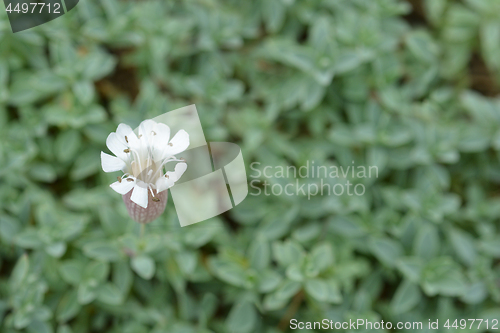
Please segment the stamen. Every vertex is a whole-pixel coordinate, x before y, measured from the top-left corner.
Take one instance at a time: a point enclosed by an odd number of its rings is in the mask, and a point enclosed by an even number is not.
[[[117,177],[118,182],[121,183],[122,179],[121,177]]]
[[[141,134],[137,137],[140,138],[142,137],[142,134]]]
[[[136,155],[135,158],[136,156],[136,161],[138,162],[140,171],[142,174],[143,169],[142,168],[141,161],[139,155],[137,151],[133,149],[127,149]]]
[[[173,144],[172,143],[168,143],[169,146],[173,146]]]
[[[126,153],[129,153],[130,151],[130,149],[124,149],[125,154]]]
[[[135,181],[131,178],[127,178],[125,179],[129,182]]]
[[[165,176],[166,178],[170,178],[169,177],[166,173]]]
[[[125,138],[125,140],[128,144],[128,139],[126,135]]]
[[[156,135],[157,134],[153,131],[150,132],[154,134],[152,135]]]
[[[159,198],[154,195],[153,191],[151,186],[148,187],[150,191],[152,196],[152,200],[155,202],[159,202],[160,200]]]
[[[177,159],[171,156],[171,157],[164,159],[161,164],[157,169],[152,178],[158,177],[157,176],[158,172],[162,172],[163,168],[163,167],[166,163],[175,161],[179,162],[182,160],[178,159]]]
[[[182,157],[178,159],[182,160],[181,161],[185,162],[186,161],[185,158]]]

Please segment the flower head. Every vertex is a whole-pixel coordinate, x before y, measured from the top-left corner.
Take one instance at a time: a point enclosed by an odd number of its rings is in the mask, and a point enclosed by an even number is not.
[[[160,193],[173,186],[180,178],[188,167],[183,158],[178,159],[175,155],[181,153],[189,147],[189,136],[186,131],[180,130],[170,139],[170,129],[167,125],[150,120],[145,120],[140,124],[137,136],[129,125],[123,124],[119,125],[116,132],[111,133],[106,140],[106,145],[115,156],[101,152],[102,169],[106,172],[122,171],[124,174],[115,182],[110,185],[111,188],[131,201],[131,204],[135,204],[146,210],[150,204],[163,204],[162,214],[167,196]],[[175,165],[174,171],[163,172],[167,163],[180,162]],[[126,205],[130,214],[130,206]]]

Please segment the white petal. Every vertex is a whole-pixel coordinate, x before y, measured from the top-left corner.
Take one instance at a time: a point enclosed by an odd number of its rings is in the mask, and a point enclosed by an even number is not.
[[[174,155],[175,155],[187,149],[190,143],[189,141],[189,137],[188,133],[184,130],[179,130],[171,140],[169,144],[166,149],[166,154],[168,154],[163,157]]]
[[[129,192],[135,185],[135,181],[129,181],[125,179],[124,178],[121,182],[117,181],[111,184],[110,187],[115,191],[118,193],[123,195]]]
[[[101,152],[101,164],[104,171],[105,172],[111,172],[118,171],[124,169],[126,165],[124,161],[118,158],[119,157],[112,156],[103,152]]]
[[[140,148],[140,141],[134,132],[131,132],[129,136],[127,136],[128,144],[129,147],[136,150]]]
[[[106,145],[110,151],[114,154],[119,158],[123,160],[127,160],[127,155],[128,154],[123,151],[128,148],[126,144],[121,141],[116,133],[114,133],[114,132],[109,134],[106,140]]]
[[[163,191],[173,186],[175,182],[179,180],[187,168],[187,164],[185,163],[178,163],[175,167],[173,172],[167,172],[166,175],[167,177],[163,176],[158,179],[155,185],[157,189],[158,193]]]
[[[170,129],[168,125],[162,123],[158,123],[156,128],[156,132],[158,136],[159,139],[160,137],[162,142],[167,143],[170,138]]]
[[[139,135],[145,136],[149,136],[153,130],[157,123],[154,121],[150,119],[148,119],[141,122],[141,124],[139,126]]]
[[[166,190],[174,185],[174,181],[169,178],[162,176],[163,177],[159,177],[159,178],[156,182],[156,189],[158,193],[162,192],[162,191]]]
[[[148,192],[147,188],[136,184],[133,189],[133,191],[131,197],[131,201],[144,208],[147,208],[148,202]]]
[[[168,172],[166,173],[169,177],[171,179],[175,182],[178,181],[186,170],[187,169],[187,165],[188,164],[180,162],[182,163],[177,163],[175,167],[173,172]]]
[[[167,125],[159,122],[154,130],[156,134],[153,138],[153,157],[155,161],[157,161],[164,158],[165,150],[168,146],[168,142],[170,138],[170,129]]]
[[[119,124],[116,132],[118,139],[125,145],[129,144],[127,142],[130,136],[135,136],[135,134],[130,126],[122,123],[120,124]],[[127,137],[127,139],[124,138]]]

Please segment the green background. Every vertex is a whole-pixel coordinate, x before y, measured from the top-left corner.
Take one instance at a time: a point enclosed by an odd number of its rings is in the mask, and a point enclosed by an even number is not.
[[[500,2],[494,0],[430,1],[363,0],[149,1],[85,0],[69,13],[40,27],[13,34],[3,8],[0,23],[0,332],[57,332],[184,333],[195,332],[238,333],[287,331],[291,317],[300,321],[366,319],[374,321],[421,321],[469,318],[500,319],[500,168],[500,100],[496,98],[500,90]],[[303,166],[309,161],[328,166],[377,165],[379,178],[341,179],[366,185],[364,196],[249,196],[240,206],[216,218],[180,229],[172,201],[160,219],[146,226],[145,239],[139,239],[139,225],[128,217],[121,197],[108,187],[118,174],[104,174],[99,157],[107,136],[121,121],[135,127],[141,121],[189,104],[197,104],[207,141],[230,141],[241,146],[249,175],[255,174],[249,164]],[[296,179],[274,178],[267,181],[284,185]],[[476,326],[468,332],[486,332],[486,325]]]

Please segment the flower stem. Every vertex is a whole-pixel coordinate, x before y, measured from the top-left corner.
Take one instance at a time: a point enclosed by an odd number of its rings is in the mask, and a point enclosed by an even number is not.
[[[144,236],[145,224],[143,223],[139,224],[141,225],[140,230],[140,239],[142,240]]]

